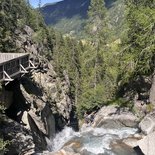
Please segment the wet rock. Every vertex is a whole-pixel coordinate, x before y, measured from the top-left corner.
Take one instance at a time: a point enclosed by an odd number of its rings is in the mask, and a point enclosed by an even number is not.
[[[81,144],[78,142],[70,142],[66,143],[64,147],[58,151],[54,152],[43,153],[40,155],[85,155],[83,153],[79,153],[79,149],[81,148]],[[90,153],[89,155],[91,155]]]
[[[128,138],[123,140],[123,143],[132,148],[136,147],[139,140],[139,138],[137,138],[131,137],[133,138]]]
[[[122,143],[118,143],[120,144],[116,144],[112,146],[112,150],[115,154],[120,155],[136,155],[138,154],[134,151],[135,150],[130,147]]]
[[[66,143],[64,147],[60,150],[56,152],[52,153],[48,153],[47,155],[81,155],[81,153],[79,153],[79,149],[81,148],[81,143],[76,141],[74,142],[70,142]]]
[[[59,151],[54,153],[48,153],[43,155],[81,155],[81,154],[73,152],[72,151],[72,150],[67,151],[63,149]]]
[[[33,141],[35,144],[35,148],[39,150],[46,150],[47,148],[46,135],[47,134],[43,133],[42,129],[43,131],[43,126],[40,125],[44,125],[40,123],[36,124],[36,120],[34,116],[33,118],[32,116],[28,114],[28,120],[30,128],[30,130],[32,133]],[[40,121],[39,119],[38,121]]]
[[[90,152],[85,149],[84,149],[79,153],[82,155],[96,155]],[[98,153],[98,155],[99,155],[99,154]]]

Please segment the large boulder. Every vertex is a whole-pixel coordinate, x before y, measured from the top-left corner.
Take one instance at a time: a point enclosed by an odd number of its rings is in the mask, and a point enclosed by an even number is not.
[[[136,147],[138,142],[140,139],[141,138],[130,137],[125,139],[124,138],[123,143],[132,148]]]
[[[143,120],[140,122],[139,127],[144,134],[148,134],[154,131],[155,131],[155,112],[153,112],[145,116]]]
[[[71,119],[70,118],[70,114],[72,109],[72,105],[71,100],[69,96],[69,84],[67,83],[67,79],[64,77],[66,79],[62,80],[58,77],[52,76],[52,72],[51,74],[49,70],[47,73],[35,72],[32,77],[33,77],[34,83],[35,83],[41,88],[44,93],[42,98],[44,98],[43,100],[52,104],[54,104],[54,106],[52,105],[53,109],[53,112],[57,112],[61,115],[67,120]],[[37,101],[36,103],[38,103]]]
[[[94,121],[93,126],[96,127],[113,128],[130,127],[136,127],[139,121],[139,119],[132,113],[128,111],[125,111],[114,105],[109,105],[111,106],[106,106],[102,108],[101,109],[96,115]]]
[[[6,139],[10,141],[10,143],[7,147],[8,151],[7,152],[8,155],[21,154],[32,154],[34,153],[36,148],[33,140],[32,133],[30,130],[28,130],[18,123],[6,117],[3,117],[3,120],[1,122],[1,126],[0,131],[3,135],[4,139],[6,140]]]
[[[82,145],[80,142],[76,141],[74,142],[69,142],[65,144],[63,148],[62,148],[58,151],[52,152],[42,153],[42,155],[81,155],[81,151],[80,153]],[[91,155],[90,152],[89,155]]]
[[[15,42],[19,52],[30,53],[30,58],[35,65],[35,69],[31,71],[19,80],[19,79],[15,80],[7,85],[8,89],[2,91],[0,95],[0,99],[3,103],[7,109],[5,111],[8,117],[14,120],[11,127],[9,122],[5,124],[4,128],[1,125],[1,129],[11,128],[7,133],[3,132],[6,136],[14,127],[14,123],[19,128],[13,136],[7,136],[6,139],[13,139],[14,144],[12,146],[16,154],[18,154],[23,151],[27,151],[22,147],[26,147],[31,146],[33,151],[39,152],[47,149],[47,143],[48,142],[44,141],[54,137],[56,130],[61,130],[66,124],[71,122],[71,114],[73,110],[73,105],[72,101],[70,97],[70,83],[68,73],[64,71],[63,76],[60,78],[54,70],[53,63],[41,55],[46,52],[50,52],[48,47],[43,43],[38,43],[34,41],[36,34],[29,26],[25,26],[23,30],[15,30],[16,37],[14,41]],[[20,129],[25,131],[23,134],[21,133]],[[30,131],[28,135],[26,135],[26,131]],[[30,140],[30,142],[27,141]]]
[[[155,155],[155,132],[152,133],[146,136],[141,140],[138,142],[138,145],[142,152],[146,155]]]
[[[152,80],[152,87],[151,85],[150,93],[149,100],[151,104],[155,105],[155,75],[154,73]]]
[[[64,149],[61,149],[60,151],[52,153],[46,153],[41,155],[81,155],[78,153],[73,152],[75,151],[70,150],[68,151]]]
[[[121,142],[117,143],[112,145],[112,152],[113,150],[114,154],[119,155],[136,155],[136,154],[135,150],[130,147],[127,145]],[[142,154],[137,154],[140,155]]]

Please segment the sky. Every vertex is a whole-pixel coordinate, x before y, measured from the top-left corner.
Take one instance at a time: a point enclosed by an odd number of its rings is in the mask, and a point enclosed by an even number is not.
[[[41,0],[41,6],[42,6],[47,3],[51,3],[60,1],[62,0]],[[30,4],[35,8],[38,7],[39,1],[40,0],[29,0]]]

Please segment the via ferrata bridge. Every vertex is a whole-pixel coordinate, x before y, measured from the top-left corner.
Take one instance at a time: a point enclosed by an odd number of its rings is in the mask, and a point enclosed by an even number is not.
[[[28,73],[28,70],[32,68],[36,68],[35,67],[31,60],[30,59],[30,55],[27,53],[0,53],[0,83],[4,83],[6,85],[10,82],[14,80],[14,79],[18,77],[22,77],[24,74]]]

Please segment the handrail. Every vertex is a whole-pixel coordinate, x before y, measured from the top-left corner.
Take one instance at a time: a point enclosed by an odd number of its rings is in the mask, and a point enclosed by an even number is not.
[[[20,54],[16,53],[15,54],[13,53],[6,53],[6,56],[5,53],[1,53],[3,54],[0,54],[0,82],[5,82],[5,84],[13,80],[18,76],[22,76],[27,73],[27,69],[29,69],[31,65],[30,63],[30,59],[29,54],[21,53]]]

